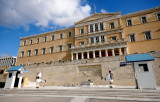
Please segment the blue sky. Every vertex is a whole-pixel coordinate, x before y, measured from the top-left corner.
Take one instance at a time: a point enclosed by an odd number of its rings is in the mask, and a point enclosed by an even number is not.
[[[94,13],[94,3],[96,6],[96,11],[97,13],[106,12],[117,12],[121,11],[122,15],[142,10],[153,8],[160,6],[160,0],[0,0],[0,56],[17,56],[18,54],[19,46],[20,42],[20,38],[23,37],[37,34],[42,33],[59,29],[71,26],[75,23],[74,22],[82,19]]]

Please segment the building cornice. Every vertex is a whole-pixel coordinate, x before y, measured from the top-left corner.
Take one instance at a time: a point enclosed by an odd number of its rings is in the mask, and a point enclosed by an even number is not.
[[[55,33],[66,30],[73,29],[76,27],[69,27],[67,28],[61,29],[53,31],[42,33],[38,34],[25,37],[20,38],[20,40],[31,38],[41,36],[47,35],[51,33]]]
[[[123,19],[128,18],[135,16],[143,15],[149,13],[155,12],[160,10],[160,7],[156,7],[156,8],[149,9],[136,12],[127,14],[122,16],[121,18]]]

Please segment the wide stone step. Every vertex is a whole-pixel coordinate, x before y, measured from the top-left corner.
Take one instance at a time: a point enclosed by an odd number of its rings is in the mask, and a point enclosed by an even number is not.
[[[88,89],[89,90],[83,89],[55,89],[57,90],[53,89],[48,90],[50,89],[12,89],[10,90],[6,89],[4,90],[0,90],[0,94],[19,94],[36,95],[49,95],[54,96],[52,95],[59,96],[87,96],[108,97],[113,97],[128,98],[128,97],[131,98],[145,98],[156,99],[160,99],[160,94],[159,90],[129,90],[112,89],[103,89],[105,90],[100,89],[102,90],[94,89],[95,90],[91,89],[92,90]]]

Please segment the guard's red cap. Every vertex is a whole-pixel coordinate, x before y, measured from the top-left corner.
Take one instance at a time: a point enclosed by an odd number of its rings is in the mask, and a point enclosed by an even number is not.
[[[108,71],[111,72],[111,70]]]

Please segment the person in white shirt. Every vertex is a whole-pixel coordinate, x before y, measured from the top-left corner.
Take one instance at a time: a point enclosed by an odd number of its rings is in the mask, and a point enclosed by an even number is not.
[[[40,73],[37,73],[36,80],[36,85],[37,87],[35,88],[39,88],[39,83],[42,82],[40,83],[45,82],[46,82],[46,80],[42,81],[44,80],[41,80],[42,75],[41,71]]]
[[[106,76],[106,79],[109,80],[110,86],[110,88],[113,88],[112,83],[113,85],[113,74],[110,69],[109,72]]]

